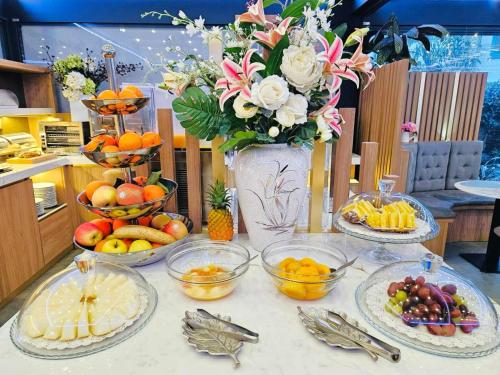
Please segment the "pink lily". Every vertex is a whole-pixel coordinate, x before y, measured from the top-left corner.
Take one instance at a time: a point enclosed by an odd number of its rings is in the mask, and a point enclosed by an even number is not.
[[[254,35],[256,39],[270,48],[274,48],[276,45],[282,38],[286,33],[293,18],[294,17],[288,17],[282,21],[278,26],[266,32],[262,31],[255,31]]]
[[[233,61],[227,58],[224,59],[221,65],[225,78],[221,78],[216,82],[215,87],[217,89],[225,89],[219,98],[219,104],[222,111],[226,101],[233,96],[241,92],[243,98],[249,101],[251,97],[251,93],[250,89],[251,85],[252,75],[258,71],[265,69],[265,65],[260,63],[250,63],[251,57],[256,51],[256,49],[249,49],[243,58],[241,67]]]
[[[370,57],[362,52],[363,38],[358,36],[353,36],[353,39],[359,43],[357,48],[351,58],[352,64],[350,67],[354,70],[359,72],[364,78],[365,83],[364,88],[368,87],[369,84],[375,79],[375,75],[373,71],[372,72],[373,66]]]
[[[248,11],[240,15],[237,19],[239,22],[250,23],[259,24],[257,25],[265,26],[268,21],[266,20],[264,12],[263,0],[258,0],[256,3],[248,7]]]
[[[338,104],[340,97],[340,90],[335,93],[325,105],[318,110],[312,113],[311,116],[316,120],[318,127],[319,132],[325,131],[324,126],[328,126],[330,130],[336,133],[339,138],[342,132],[341,124],[344,122],[336,106]]]
[[[324,49],[318,56],[320,60],[325,62],[324,69],[325,73],[333,77],[334,86],[338,86],[338,78],[344,78],[353,81],[358,88],[359,85],[359,78],[356,73],[349,68],[354,65],[351,59],[342,58],[343,50],[343,43],[340,37],[336,37],[331,46],[328,42],[322,35],[318,35],[318,38]]]

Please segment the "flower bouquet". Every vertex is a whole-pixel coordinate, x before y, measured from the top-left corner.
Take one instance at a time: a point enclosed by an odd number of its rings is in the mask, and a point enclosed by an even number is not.
[[[307,188],[309,157],[303,146],[313,147],[314,141],[331,142],[341,136],[343,120],[337,108],[342,83],[349,80],[359,87],[368,85],[374,78],[370,57],[362,53],[363,38],[369,29],[357,29],[343,42],[344,24],[332,30],[329,19],[340,2],[333,0],[299,0],[282,2],[277,0],[258,0],[250,3],[247,12],[237,16],[235,22],[223,27],[205,27],[203,18],[192,20],[182,11],[175,15],[166,12],[147,12],[143,16],[171,17],[173,25],[184,25],[189,36],[199,35],[210,44],[217,40],[224,45],[223,58],[221,64],[189,54],[179,61],[169,61],[160,87],[178,94],[172,105],[178,119],[187,132],[201,139],[211,140],[218,136],[225,137],[219,151],[239,150],[234,163],[238,199],[251,243],[256,250],[262,250],[272,242],[288,239],[292,236]],[[264,9],[271,5],[283,7],[280,14],[266,15]],[[181,46],[175,48],[176,53],[183,54]]]
[[[412,122],[406,122],[401,125],[401,141],[404,143],[408,143],[417,133],[418,132],[416,124]]]

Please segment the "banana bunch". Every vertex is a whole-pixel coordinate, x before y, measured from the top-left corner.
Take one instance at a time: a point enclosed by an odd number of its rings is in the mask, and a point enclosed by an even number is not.
[[[384,206],[380,208],[375,208],[371,202],[364,200],[359,200],[345,207],[342,212],[345,219],[353,223],[365,222],[370,228],[377,230],[399,232],[408,232],[416,229],[415,214],[415,209],[409,205],[406,201],[400,200]]]

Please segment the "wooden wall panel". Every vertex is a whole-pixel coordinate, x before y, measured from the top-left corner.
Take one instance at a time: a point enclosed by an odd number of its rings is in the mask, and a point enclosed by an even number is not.
[[[174,137],[172,115],[172,109],[159,109],[157,114],[158,122],[158,127],[160,136],[164,142],[164,144],[160,150],[160,163],[163,177],[169,179],[176,180],[175,159]],[[174,194],[167,203],[164,208],[164,212],[177,212],[177,194]]]
[[[408,92],[406,98],[404,120],[415,122],[419,128],[418,141],[459,140],[477,140],[484,97],[487,74],[480,72],[410,72],[408,80]]]
[[[198,138],[192,135],[186,134],[186,152],[187,174],[187,183],[189,188],[188,201],[188,207],[189,217],[193,222],[193,233],[201,233],[202,227],[202,192],[201,169],[200,146]]]

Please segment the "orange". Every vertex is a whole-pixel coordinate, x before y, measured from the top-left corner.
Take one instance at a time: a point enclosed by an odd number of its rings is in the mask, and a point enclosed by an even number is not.
[[[97,95],[97,99],[103,100],[112,99],[117,99],[118,96],[117,95],[114,91],[110,90],[104,90]]]
[[[140,225],[144,226],[149,227],[153,217],[151,216],[153,215],[148,215],[150,216],[141,217],[137,219],[139,225]]]
[[[121,219],[116,219],[114,220],[113,221],[113,231],[114,231],[119,228],[130,224],[129,223],[127,220]]]
[[[136,98],[137,96],[135,92],[135,91],[130,90],[126,89],[123,89],[119,92],[118,97],[120,99],[127,99]]]
[[[135,93],[135,97],[143,97],[143,94],[141,90],[137,87],[133,85],[128,85],[124,87],[123,90],[129,90],[134,92]]]
[[[118,142],[118,146],[121,151],[135,150],[138,149],[142,148],[142,137],[136,133],[132,132],[129,132],[124,134],[119,138]]]
[[[145,185],[147,181],[147,177],[145,176],[137,176],[133,178],[133,181],[137,183],[139,186],[143,186]]]
[[[94,139],[92,140],[84,146],[84,150],[87,152],[91,152],[95,151],[99,146],[100,148],[100,142],[98,142],[98,141]]]
[[[143,147],[150,147],[161,144],[161,139],[159,135],[159,134],[152,132],[145,132],[142,137]]]
[[[101,152],[119,152],[120,150],[117,146],[113,145],[106,145],[108,146],[104,146],[101,150]]]
[[[107,186],[111,186],[111,184],[105,181],[96,180],[91,182],[86,186],[85,191],[85,193],[88,199],[91,200],[93,194],[97,188],[107,185]]]
[[[104,245],[107,240],[104,239],[100,241],[95,245],[94,250],[96,252],[101,252],[102,250],[103,245]]]
[[[95,140],[99,142],[104,146],[112,145],[116,145],[116,140],[111,136],[107,134],[102,134],[93,138],[93,140]]]
[[[151,201],[161,199],[165,194],[164,190],[160,187],[156,185],[148,185],[144,187],[143,197],[144,196],[144,201]]]

